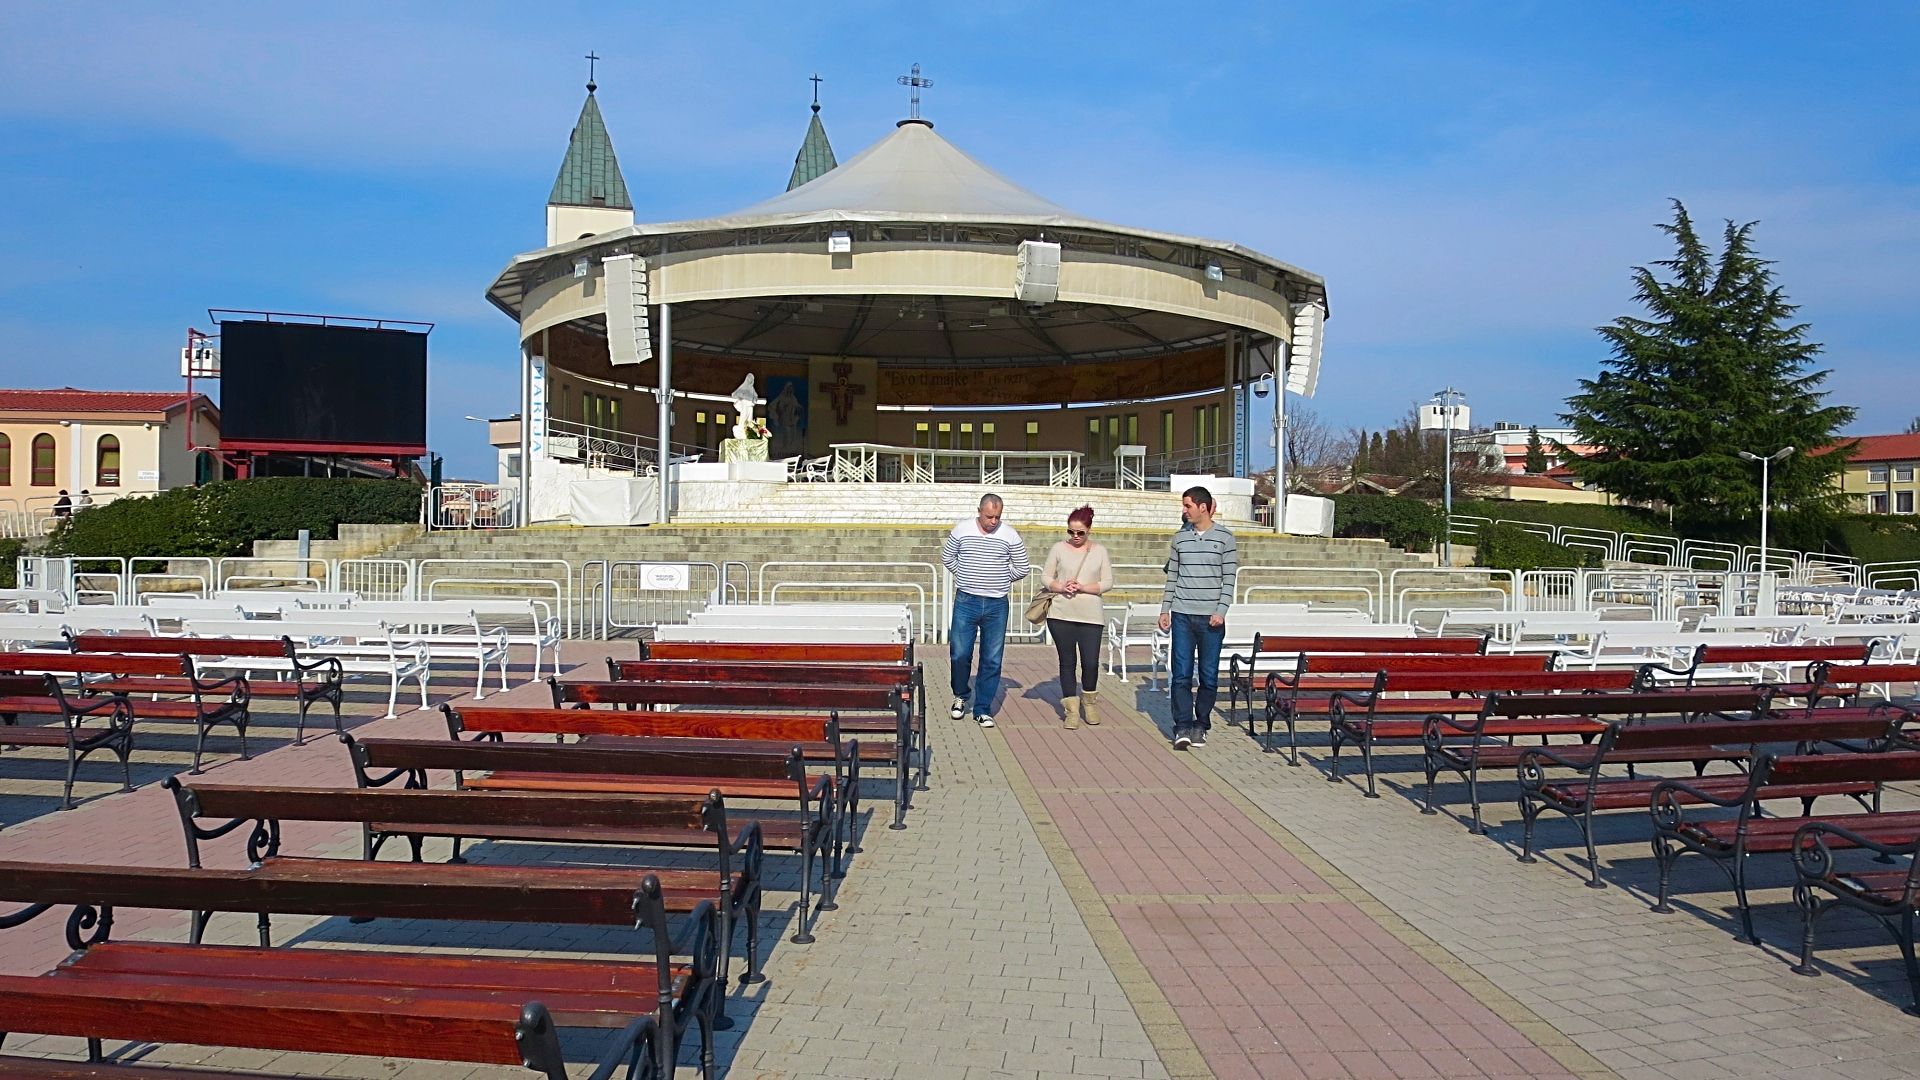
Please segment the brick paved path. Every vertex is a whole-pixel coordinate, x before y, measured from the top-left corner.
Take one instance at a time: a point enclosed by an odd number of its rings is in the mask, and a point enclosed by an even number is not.
[[[1472,836],[1451,817],[1421,817],[1400,793],[1412,756],[1383,755],[1384,799],[1367,801],[1312,766],[1292,770],[1225,725],[1204,751],[1176,755],[1165,746],[1165,694],[1108,682],[1104,726],[1071,732],[1058,728],[1051,648],[1013,646],[999,730],[946,720],[943,658],[928,657],[936,769],[904,832],[887,831],[880,783],[837,910],[822,917],[813,946],[787,943],[797,888],[790,860],[774,859],[763,934],[772,944],[767,983],[734,991],[735,1028],[720,1037],[720,1061],[728,1077],[1016,1078],[1600,1076],[1678,1080],[1713,1077],[1882,1077],[1920,1075],[1920,1022],[1905,1016],[1897,956],[1877,930],[1835,921],[1820,980],[1791,975],[1780,952],[1737,944],[1728,931],[1729,898],[1710,867],[1682,865],[1679,915],[1648,913],[1645,826],[1622,815],[1602,831],[1603,891],[1581,888],[1569,831],[1547,826],[1543,864],[1522,867],[1511,856],[1512,808],[1490,795],[1492,839]],[[171,803],[152,781],[186,764],[180,729],[143,724],[133,794],[109,794],[108,767],[86,771],[81,809],[51,813],[57,769],[39,752],[0,754],[0,856],[179,866],[183,849]],[[413,946],[582,956],[632,954],[625,935],[565,928],[291,919],[276,921],[276,941],[343,948]],[[289,747],[284,713],[265,711],[254,762],[230,761],[231,740],[216,740],[210,781],[350,784],[344,753],[331,737]],[[516,1076],[512,1071],[163,1046],[147,1060],[365,1077]],[[58,926],[41,922],[0,934],[0,971],[38,972],[61,959]],[[1792,941],[1796,924],[1776,866],[1762,874],[1760,930],[1772,943]],[[309,825],[288,831],[288,851],[354,856],[358,831]],[[371,692],[351,710],[368,734],[438,736],[437,713],[379,721]],[[608,851],[480,844],[469,855],[490,861],[609,859]],[[117,935],[180,939],[185,916],[121,912]],[[214,939],[250,944],[251,918],[215,918]],[[572,643],[567,661],[597,675],[604,645]],[[73,1056],[71,1040],[9,1040],[9,1049]],[[569,1032],[568,1046],[582,1076],[596,1042]],[[538,685],[518,687],[501,702],[544,702]],[[209,862],[238,863],[238,845],[213,845]],[[436,701],[463,686],[455,675],[436,684]]]

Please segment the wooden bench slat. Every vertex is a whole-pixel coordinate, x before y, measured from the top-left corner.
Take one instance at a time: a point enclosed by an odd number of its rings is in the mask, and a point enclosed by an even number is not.
[[[458,770],[495,770],[500,768],[565,775],[569,772],[647,776],[667,775],[706,778],[793,780],[787,755],[759,752],[715,752],[695,750],[608,748],[524,743],[459,742],[447,740],[368,739],[358,742],[370,766]]]
[[[783,643],[727,643],[663,642],[641,642],[643,658],[658,660],[764,661],[790,663],[906,663],[911,660],[912,645],[894,644],[831,643],[811,644]]]
[[[645,660],[611,660],[614,678],[621,681],[658,682],[690,682],[732,684],[785,684],[827,686],[863,686],[902,687],[911,684],[914,670],[902,664],[788,663],[773,661]]]
[[[0,976],[0,1012],[11,1032],[123,1040],[383,1056],[510,1065],[522,1062],[513,1033],[521,1005],[437,999],[398,990],[382,995],[373,1009],[365,995],[304,991],[296,1002],[269,993],[222,987],[124,986],[42,977]]]
[[[550,773],[513,770],[492,772],[484,776],[466,778],[466,787],[471,789],[511,791],[570,791],[656,795],[684,795],[701,794],[717,789],[727,798],[790,799],[796,791],[792,782],[733,780],[717,781],[708,777],[651,776],[622,774]]]
[[[1591,799],[1594,809],[1640,809],[1649,804],[1654,788],[1671,778],[1620,780],[1601,785]],[[1760,791],[1765,799],[1798,799],[1871,793],[1874,786],[1868,782],[1825,783],[1768,785]],[[1749,789],[1749,778],[1744,774],[1700,778],[1686,781],[1691,786],[1717,797],[1738,796]],[[1556,784],[1543,785],[1542,791],[1570,802],[1586,800],[1585,783]],[[1680,795],[1683,801],[1695,801],[1690,796]]]
[[[0,1075],[12,1080],[288,1080],[283,1074],[196,1069],[135,1064],[78,1062],[0,1055]]]
[[[849,711],[892,711],[900,706],[899,688],[787,684],[740,684],[554,681],[555,705],[584,704],[657,706],[682,705],[729,708],[810,709]]]
[[[436,826],[473,826],[524,824],[615,829],[674,828],[697,831],[702,825],[702,802],[693,798],[671,805],[658,801],[625,801],[560,793],[541,795],[499,793],[478,801],[462,792],[445,790],[274,787],[264,788],[194,783],[186,791],[195,814],[223,818],[286,818],[306,821],[361,822],[380,816]]]
[[[1884,844],[1911,844],[1920,840],[1920,810],[1806,817],[1738,819],[1710,819],[1686,822],[1679,831],[1697,842],[1732,848],[1737,836],[1743,840],[1746,851],[1775,853],[1789,851],[1798,830],[1810,822],[1830,823]]]
[[[82,633],[71,638],[73,651],[77,653],[143,654],[164,655],[282,657],[289,655],[290,643],[287,638],[239,638],[186,636],[170,637],[143,635],[111,635]]]

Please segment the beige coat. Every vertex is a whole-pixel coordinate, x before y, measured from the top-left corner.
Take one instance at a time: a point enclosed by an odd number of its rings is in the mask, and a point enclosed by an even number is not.
[[[1085,590],[1073,598],[1058,594],[1050,607],[1048,619],[1099,625],[1105,623],[1101,595],[1112,589],[1114,582],[1113,569],[1107,550],[1099,543],[1090,541],[1086,548],[1075,549],[1065,541],[1059,541],[1051,548],[1043,568],[1043,587],[1056,593],[1070,580],[1078,580]]]

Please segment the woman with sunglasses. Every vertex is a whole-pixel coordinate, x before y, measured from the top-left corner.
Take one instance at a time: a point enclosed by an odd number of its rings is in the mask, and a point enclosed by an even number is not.
[[[1053,545],[1043,567],[1043,587],[1054,595],[1046,620],[1049,634],[1057,650],[1065,728],[1076,729],[1083,719],[1090,726],[1099,724],[1096,683],[1104,620],[1101,596],[1113,587],[1113,568],[1106,549],[1089,538],[1095,511],[1088,505],[1073,511],[1068,518],[1066,539]]]

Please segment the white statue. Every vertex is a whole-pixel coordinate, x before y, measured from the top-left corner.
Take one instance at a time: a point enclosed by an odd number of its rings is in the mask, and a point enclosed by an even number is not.
[[[758,394],[756,390],[754,377],[750,372],[741,384],[732,392],[731,397],[738,414],[732,433],[733,438],[743,440],[749,438],[749,426],[753,423],[754,411],[758,401]]]

